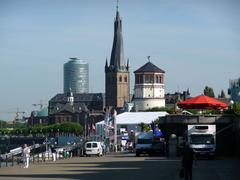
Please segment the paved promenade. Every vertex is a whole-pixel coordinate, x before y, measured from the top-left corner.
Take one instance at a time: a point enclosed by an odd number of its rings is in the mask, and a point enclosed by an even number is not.
[[[84,180],[123,180],[127,179],[140,180],[178,180],[178,172],[180,168],[180,159],[169,159],[161,157],[136,157],[132,154],[117,154],[115,155],[108,155],[104,157],[81,157],[64,160],[60,160],[56,162],[52,162],[35,164],[31,164],[28,169],[24,169],[19,166],[4,168],[0,168],[0,180],[37,180],[41,179],[60,180],[73,180],[77,179]],[[225,158],[221,159],[211,160],[198,160],[196,165],[193,169],[194,176],[193,180],[240,180],[240,160]]]

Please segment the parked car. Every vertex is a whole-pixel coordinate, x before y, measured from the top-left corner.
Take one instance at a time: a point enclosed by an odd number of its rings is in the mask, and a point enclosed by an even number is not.
[[[89,141],[91,142],[86,142],[85,145],[85,154],[88,156],[93,155],[102,156],[103,154],[103,150],[101,144],[101,142],[93,141]]]

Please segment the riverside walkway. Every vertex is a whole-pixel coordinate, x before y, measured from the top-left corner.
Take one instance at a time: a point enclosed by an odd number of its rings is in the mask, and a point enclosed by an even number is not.
[[[155,179],[172,180],[179,180],[178,173],[181,166],[181,162],[180,159],[171,159],[164,157],[150,157],[146,156],[140,157],[135,157],[134,154],[112,154],[102,157],[79,157],[68,159],[59,160],[55,162],[45,162],[33,164],[32,163],[28,169],[21,168],[21,166],[17,166],[0,168],[0,180],[38,180],[42,179],[59,180],[78,180],[76,179],[85,180],[122,180],[126,179],[145,180]],[[194,180],[240,180],[240,173],[239,169],[240,165],[240,160],[231,158],[221,158],[214,160],[198,160],[197,165],[193,167],[193,172]]]

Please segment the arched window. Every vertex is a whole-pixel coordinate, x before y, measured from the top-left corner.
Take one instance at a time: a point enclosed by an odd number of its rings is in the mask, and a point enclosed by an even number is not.
[[[160,83],[163,83],[163,78],[164,77],[160,76]]]
[[[122,82],[122,76],[119,77],[119,82]]]
[[[124,82],[127,82],[127,76],[124,77]]]

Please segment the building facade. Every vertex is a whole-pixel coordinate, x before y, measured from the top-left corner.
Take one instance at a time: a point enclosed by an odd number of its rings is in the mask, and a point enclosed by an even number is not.
[[[46,107],[41,108],[39,111],[32,111],[30,117],[28,117],[27,122],[28,126],[42,125],[45,124],[45,125],[49,123],[48,112],[48,108]]]
[[[149,61],[144,65],[134,72],[135,76],[134,99],[133,97],[134,106],[137,111],[142,111],[155,107],[165,107],[165,90],[164,79],[165,71],[164,71],[153,64]]]
[[[82,61],[76,58],[71,58],[69,59],[71,60],[64,64],[64,93],[67,93],[70,88],[72,92],[75,93],[88,93],[89,91],[89,67],[88,63]]]
[[[228,93],[230,96],[230,100],[234,100],[232,101],[240,103],[240,78],[234,80],[230,80],[229,85]]]
[[[118,9],[117,8],[116,16],[114,24],[114,37],[111,55],[110,63],[108,66],[108,62],[106,59],[105,72],[105,89],[106,107],[119,109],[123,107],[125,102],[129,102],[130,98],[130,91],[129,87],[130,83],[129,72],[129,63],[125,64],[124,53],[123,45],[122,28],[122,21],[121,21]]]
[[[77,122],[81,124],[84,128],[90,124],[95,123],[103,119],[104,115],[104,95],[101,93],[81,93],[75,94],[70,91],[70,92],[55,95],[49,102],[48,112],[49,114],[49,122],[50,124],[67,122]]]

